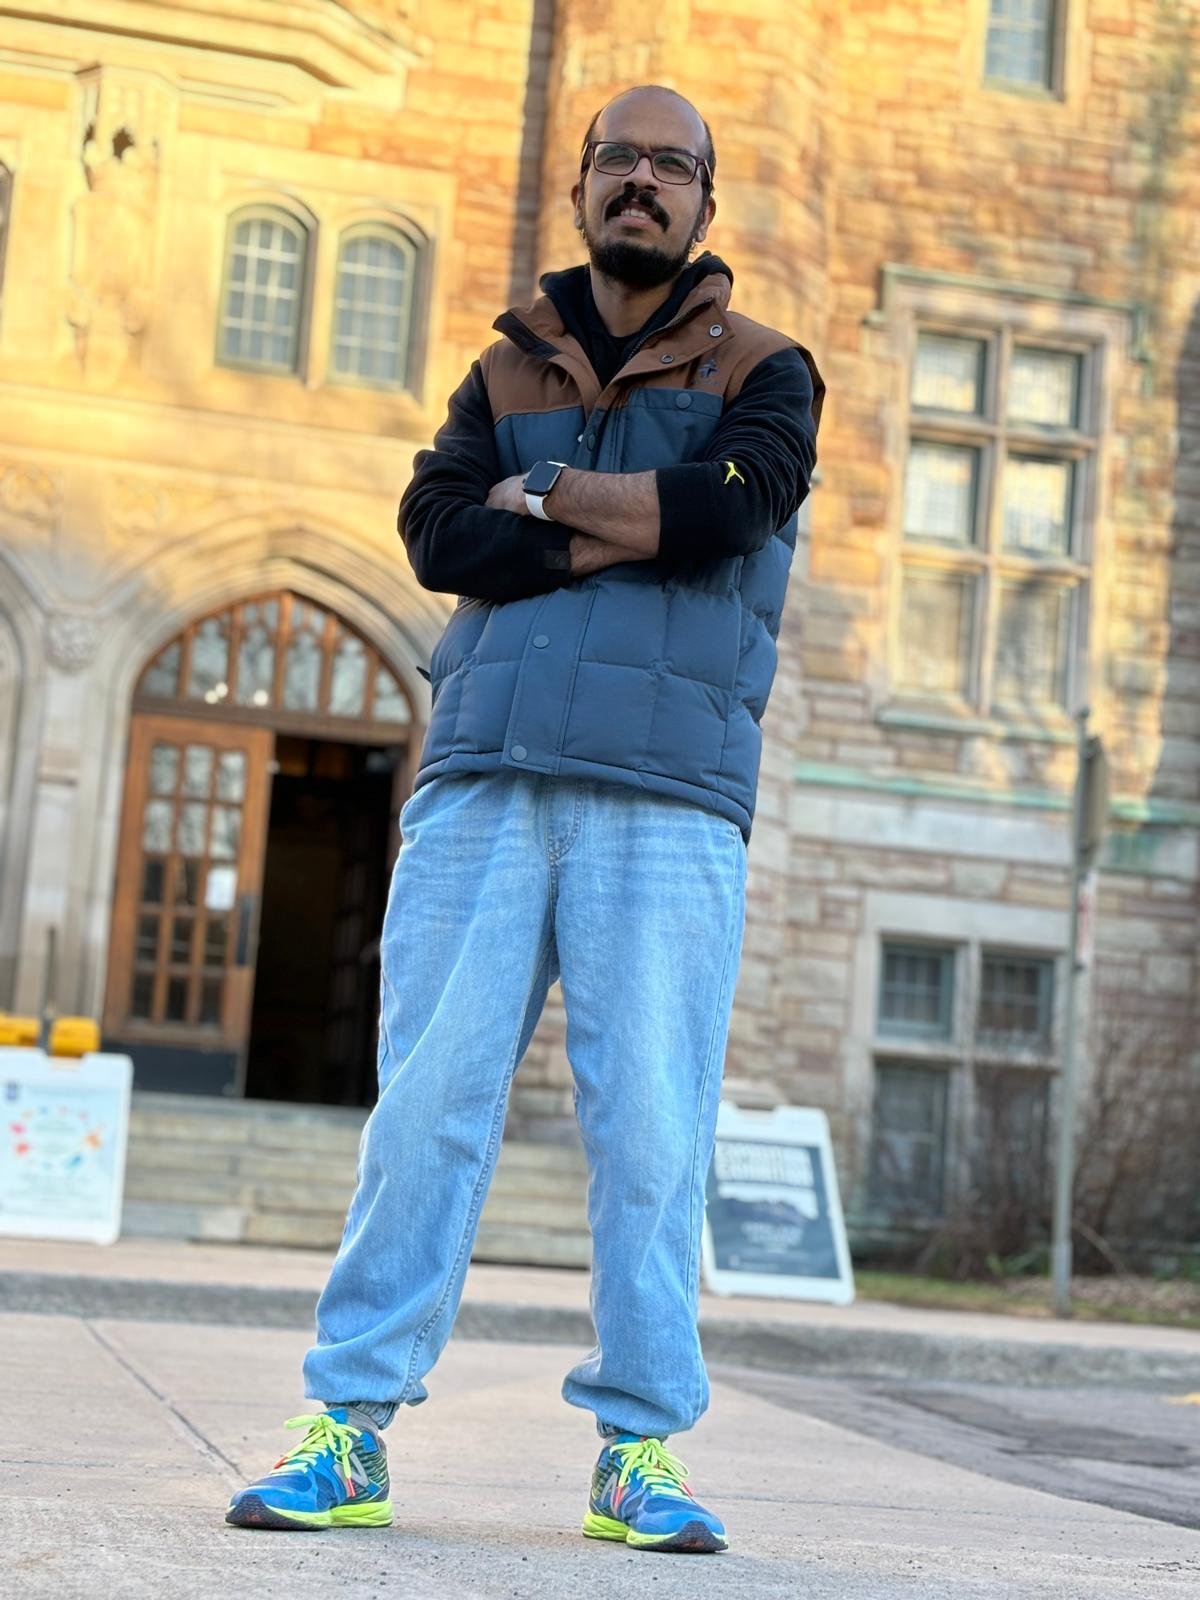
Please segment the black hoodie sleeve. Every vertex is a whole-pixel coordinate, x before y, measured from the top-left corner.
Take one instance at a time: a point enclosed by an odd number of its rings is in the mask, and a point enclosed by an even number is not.
[[[433,448],[416,454],[413,476],[400,502],[398,526],[418,581],[427,589],[497,602],[509,601],[556,589],[570,582],[570,528],[485,506],[487,493],[503,476],[496,453],[493,418],[479,361],[450,400],[448,418],[435,437]]]
[[[660,558],[681,563],[709,561],[756,552],[789,520],[807,495],[816,456],[813,377],[804,356],[793,346],[756,364],[713,432],[702,461],[657,470],[660,512]]]

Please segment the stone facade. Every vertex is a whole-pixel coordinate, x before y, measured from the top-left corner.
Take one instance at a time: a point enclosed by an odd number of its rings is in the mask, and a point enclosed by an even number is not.
[[[672,83],[697,101],[716,135],[718,216],[708,242],[734,266],[739,308],[792,332],[813,349],[830,387],[819,472],[781,641],[751,858],[750,914],[727,1070],[831,1113],[850,1196],[864,1200],[878,1057],[930,1056],[876,1037],[882,949],[887,939],[955,950],[957,1022],[934,1056],[958,1079],[947,1161],[960,1159],[971,1110],[969,1021],[987,948],[1041,955],[1056,965],[1061,1010],[1074,730],[1065,709],[1026,718],[901,692],[903,513],[914,343],[921,329],[1086,350],[1091,436],[1076,442],[1088,556],[1072,625],[1071,702],[1089,704],[1113,764],[1113,806],[1099,901],[1097,968],[1178,1020],[1194,1050],[1200,1033],[1200,165],[1200,14],[1185,0],[1064,0],[1048,90],[986,80],[987,0],[811,0],[663,0],[651,13],[627,0],[297,0],[285,10],[246,0],[242,14],[94,0],[86,25],[67,28],[37,0],[6,16],[0,56],[0,161],[12,177],[0,331],[0,1004],[37,1008],[47,928],[59,930],[59,1004],[95,1015],[103,996],[130,696],[142,664],[190,619],[269,584],[293,587],[345,615],[388,659],[416,705],[447,602],[417,588],[394,536],[395,504],[411,464],[501,308],[530,298],[538,272],[579,259],[568,195],[586,122],[608,95],[636,80]],[[310,232],[309,320],[300,372],[274,376],[218,364],[215,354],[227,218],[249,203],[285,206]],[[372,219],[401,223],[421,245],[420,330],[409,385],[393,393],[333,382],[329,359],[337,241],[344,228]],[[553,996],[517,1082],[513,1123],[526,1131],[564,1129],[571,1110],[559,1004]]]

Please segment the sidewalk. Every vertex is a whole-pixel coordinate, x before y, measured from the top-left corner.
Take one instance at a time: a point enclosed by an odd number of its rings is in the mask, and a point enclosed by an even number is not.
[[[1200,1332],[1115,1323],[1075,1322],[915,1308],[862,1300],[848,1307],[704,1294],[701,1303],[701,1330],[709,1360],[775,1371],[864,1378],[937,1378],[1030,1385],[1096,1383],[1200,1389]],[[106,1247],[0,1238],[0,1310],[307,1329],[330,1259],[328,1253],[134,1239]],[[456,1331],[462,1338],[575,1345],[592,1343],[586,1272],[475,1264],[470,1269]]]
[[[407,1600],[567,1600],[571,1596],[655,1594],[656,1600],[1104,1600],[1186,1600],[1200,1581],[1200,1538],[1185,1529],[1005,1482],[823,1422],[715,1376],[712,1407],[701,1428],[679,1443],[698,1491],[725,1517],[733,1549],[718,1558],[650,1555],[580,1538],[579,1527],[596,1440],[591,1418],[562,1404],[557,1389],[569,1355],[548,1345],[452,1341],[430,1381],[430,1403],[404,1411],[388,1435],[396,1519],[393,1528],[306,1534],[247,1533],[222,1522],[229,1491],[265,1469],[297,1435],[282,1432],[281,1419],[310,1409],[297,1385],[307,1331],[10,1313],[0,1314],[0,1390],[4,1395],[6,1449],[0,1450],[0,1527],[6,1592],[32,1600],[192,1600],[275,1600],[306,1593],[398,1595]],[[178,1289],[182,1273],[218,1271],[220,1262],[145,1258],[136,1259]],[[290,1283],[320,1267],[284,1259],[272,1265]],[[224,1272],[249,1275],[248,1252]],[[44,1265],[67,1267],[63,1253],[49,1249]]]

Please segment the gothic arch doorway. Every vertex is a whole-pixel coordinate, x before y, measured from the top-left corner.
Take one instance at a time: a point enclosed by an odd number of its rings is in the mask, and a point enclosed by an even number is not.
[[[193,621],[146,664],[134,693],[111,929],[104,1025],[105,1040],[133,1056],[138,1087],[353,1105],[373,1098],[379,933],[399,810],[407,794],[417,745],[413,709],[398,678],[376,648],[334,611],[288,590],[244,599]]]

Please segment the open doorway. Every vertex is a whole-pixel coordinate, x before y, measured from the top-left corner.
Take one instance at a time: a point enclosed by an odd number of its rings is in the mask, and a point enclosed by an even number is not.
[[[335,1105],[368,1106],[374,1101],[379,980],[379,939],[387,890],[388,856],[396,751],[357,744],[282,735],[277,738],[264,867],[261,914],[245,1084],[246,1097]]]

